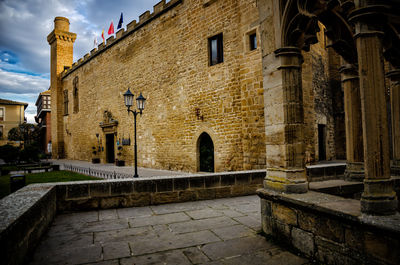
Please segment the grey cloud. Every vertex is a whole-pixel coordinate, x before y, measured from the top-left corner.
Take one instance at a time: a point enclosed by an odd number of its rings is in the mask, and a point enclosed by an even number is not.
[[[19,95],[22,94],[37,94],[49,88],[49,80],[45,78],[38,76],[34,76],[26,74],[20,73],[7,72],[0,69],[0,93],[6,93]]]
[[[77,40],[74,45],[74,59],[77,60],[92,49],[94,37],[97,36],[99,43],[101,40],[101,31],[104,27],[106,34],[112,19],[116,28],[121,11],[124,13],[124,26],[132,20],[137,19],[139,15],[148,9],[152,11],[152,6],[159,1],[139,0],[129,0],[111,1],[107,0],[97,1],[92,0],[80,1],[54,0],[6,0],[0,2],[0,31],[5,38],[0,38],[0,50],[11,51],[19,56],[21,66],[31,72],[45,73],[49,72],[49,63],[50,49],[46,38],[53,28],[53,21],[55,16],[64,16],[70,19],[70,30],[78,34]]]
[[[49,88],[50,48],[47,42],[47,35],[52,31],[54,18],[58,16],[67,17],[70,21],[70,31],[77,33],[77,39],[74,44],[74,60],[81,58],[93,48],[93,42],[95,35],[101,43],[101,31],[104,27],[106,34],[112,19],[116,30],[121,11],[124,15],[124,27],[134,19],[138,20],[139,15],[148,10],[152,11],[153,7],[159,0],[118,0],[114,1],[106,0],[97,1],[92,0],[0,0],[0,31],[3,36],[0,40],[0,52],[8,51],[16,56],[17,62],[11,65],[4,61],[0,61],[0,97],[29,103],[28,112],[32,117],[34,110],[34,104],[39,93]],[[37,76],[28,73],[38,74]]]

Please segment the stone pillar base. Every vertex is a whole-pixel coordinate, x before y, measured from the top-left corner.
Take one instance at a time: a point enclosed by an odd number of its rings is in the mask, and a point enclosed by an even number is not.
[[[308,190],[308,183],[306,180],[306,169],[287,169],[267,168],[267,175],[264,181],[264,188],[289,193],[306,193]]]
[[[364,163],[362,162],[347,162],[346,167],[345,174],[344,172],[345,180],[352,181],[363,181],[365,176],[364,165]]]
[[[400,160],[392,160],[391,163],[391,175],[394,176],[400,176]]]
[[[397,207],[397,200],[396,193],[392,190],[393,183],[392,179],[364,179],[364,191],[361,197],[361,211],[368,214],[375,215],[391,215],[396,213]]]

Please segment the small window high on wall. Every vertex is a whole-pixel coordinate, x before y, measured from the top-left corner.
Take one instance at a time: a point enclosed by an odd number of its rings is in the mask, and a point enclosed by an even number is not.
[[[64,96],[64,102],[63,100],[64,108],[64,115],[68,115],[68,101],[69,103],[68,96],[68,90],[64,90],[63,92]]]
[[[257,39],[255,31],[254,33],[250,34],[249,37],[250,50],[253,50],[257,49]]]
[[[5,119],[4,120],[5,113],[3,112],[5,112],[4,109],[5,108],[0,108],[0,121],[4,121]]]
[[[78,76],[76,76],[73,81],[73,109],[74,113],[78,113],[79,111],[79,96],[78,83],[79,81]]]
[[[209,48],[209,62],[210,66],[218,64],[223,62],[223,37],[222,33],[219,34],[209,38],[208,40]]]

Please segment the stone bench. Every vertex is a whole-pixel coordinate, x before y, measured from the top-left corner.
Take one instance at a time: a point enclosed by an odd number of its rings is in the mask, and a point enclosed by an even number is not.
[[[47,172],[51,170],[52,168],[53,170],[53,166],[38,166],[34,167],[27,167],[23,168],[24,173],[32,173],[32,171],[43,171]]]

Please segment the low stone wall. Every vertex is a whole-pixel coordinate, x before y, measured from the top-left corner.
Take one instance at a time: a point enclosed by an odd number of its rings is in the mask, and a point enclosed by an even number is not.
[[[400,214],[389,216],[370,216],[361,214],[360,207],[360,201],[311,191],[304,194],[285,194],[265,189],[261,189],[256,192],[261,198],[261,206],[262,226],[264,233],[271,236],[280,241],[290,245],[298,250],[308,257],[316,260],[324,264],[400,264]]]
[[[255,171],[248,171],[221,173],[216,173],[200,175],[188,175],[172,177],[159,177],[118,180],[68,182],[62,183],[33,184],[25,187],[12,194],[0,200],[0,250],[1,264],[23,264],[32,253],[44,233],[52,221],[57,212],[139,206],[219,198],[255,194],[256,190],[261,187],[266,174],[265,169]]]
[[[257,170],[255,171],[247,171],[220,173],[216,173],[201,175],[188,175],[169,177],[171,176],[144,178],[125,180],[93,181],[88,181],[64,183],[57,184],[57,207],[59,211],[71,211],[128,207],[200,200],[255,194],[256,190],[261,187],[266,174],[266,170]]]
[[[0,250],[1,264],[23,264],[25,260],[32,252],[39,242],[41,237],[52,221],[56,213],[56,190],[53,185],[30,185],[0,200]]]

